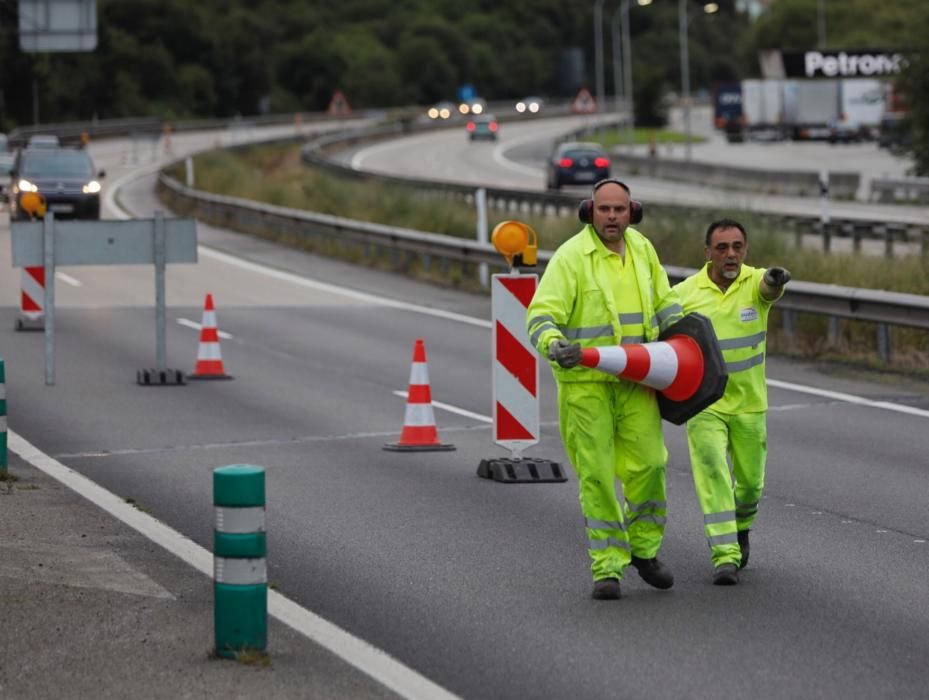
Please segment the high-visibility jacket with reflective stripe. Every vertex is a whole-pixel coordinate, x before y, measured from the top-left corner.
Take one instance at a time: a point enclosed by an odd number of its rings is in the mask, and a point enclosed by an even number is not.
[[[553,340],[564,338],[588,348],[622,343],[624,335],[623,321],[614,298],[609,257],[614,254],[605,247],[592,226],[588,225],[577,234],[563,243],[553,255],[547,266],[527,311],[527,327],[532,343],[543,357],[547,357],[548,346]],[[633,260],[642,308],[642,316],[628,319],[635,327],[636,342],[640,342],[644,324],[645,342],[655,341],[661,330],[683,317],[679,297],[671,288],[667,276],[650,241],[635,229],[627,228],[625,232],[626,258]],[[599,370],[577,367],[567,370],[551,362],[557,381],[587,381],[610,382],[619,379]]]
[[[766,299],[760,294],[760,284],[765,270],[743,264],[737,279],[723,292],[708,276],[709,262],[700,271],[676,285],[674,289],[679,292],[685,313],[696,312],[710,318],[719,342],[729,375],[727,385],[723,397],[710,406],[709,410],[726,414],[732,414],[765,411],[768,405],[765,375],[766,336],[769,311],[774,302]]]

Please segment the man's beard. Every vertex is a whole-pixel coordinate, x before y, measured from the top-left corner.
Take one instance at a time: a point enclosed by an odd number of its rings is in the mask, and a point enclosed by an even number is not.
[[[738,275],[738,270],[722,270],[722,276],[726,279],[735,279]]]

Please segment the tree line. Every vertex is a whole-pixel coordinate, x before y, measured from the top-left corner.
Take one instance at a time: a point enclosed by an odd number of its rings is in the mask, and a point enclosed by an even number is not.
[[[24,53],[18,48],[16,2],[0,0],[0,130],[27,124],[142,116],[170,119],[325,110],[335,90],[341,90],[354,108],[420,106],[455,98],[459,85],[470,84],[487,100],[514,99],[532,94],[567,98],[583,86],[594,90],[594,0],[472,0],[344,0],[338,3],[303,0],[266,0],[246,3],[238,0],[98,0],[98,48],[88,53]],[[777,0],[754,22],[737,0],[720,0],[716,14],[704,14],[702,0],[688,3],[691,91],[710,90],[714,81],[758,76],[758,49],[832,47],[916,48],[929,42],[929,16],[922,0],[842,0]],[[655,0],[645,8],[631,1],[629,13],[637,121],[645,126],[664,123],[663,97],[681,86],[678,23],[679,3],[675,0]],[[621,0],[603,2],[604,82],[608,93],[613,93],[612,28]],[[927,89],[913,74],[907,84],[914,110],[921,110]]]

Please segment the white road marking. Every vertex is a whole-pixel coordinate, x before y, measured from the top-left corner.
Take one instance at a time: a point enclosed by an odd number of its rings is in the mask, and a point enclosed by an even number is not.
[[[385,652],[346,632],[273,590],[269,590],[269,612],[276,618],[342,658],[377,681],[406,698],[440,699],[457,700],[454,695],[389,656]],[[61,482],[208,576],[212,577],[212,555],[205,549],[153,517],[134,508],[94,482],[43,453],[12,431],[8,431],[9,448],[26,461]],[[491,321],[388,299],[313,280],[240,259],[200,244],[197,253],[235,266],[308,288],[323,290],[378,305],[401,309],[485,328],[492,328]],[[929,417],[929,412],[888,402],[876,402],[859,397],[768,379],[769,386],[832,398],[871,407]],[[134,218],[116,202],[115,194],[123,185],[147,174],[156,172],[162,164],[157,162],[128,174],[110,185],[104,193],[104,204],[119,219]],[[469,416],[483,422],[490,422],[491,418],[434,402],[434,406]],[[363,160],[365,151],[359,151],[352,160],[352,167],[357,169]],[[405,397],[407,392],[395,392]]]
[[[248,261],[199,244],[197,253],[235,266],[305,287],[343,295],[364,302],[401,309],[485,328],[492,328],[491,321],[399,301],[391,300],[350,289],[317,281]],[[884,401],[875,401],[849,394],[835,392],[768,378],[767,385],[777,388],[825,397],[844,402],[921,417],[929,419],[929,410],[922,409]],[[131,218],[128,213],[122,211],[115,203],[115,192],[122,186],[132,180],[159,169],[162,165],[157,162],[126,176],[113,183],[104,194],[106,204],[121,218]],[[360,164],[363,159],[363,154],[372,152],[377,146],[357,152],[352,161],[352,167],[357,169],[356,160]]]
[[[492,417],[472,412],[468,410],[433,400],[431,403],[434,408],[438,408],[449,412],[483,422],[488,423],[493,423]],[[408,392],[404,391],[394,390],[393,394],[404,398],[408,398]]]
[[[202,245],[197,247],[201,254],[247,270],[306,287],[344,296],[367,303],[399,309],[459,322],[479,327],[492,328],[492,321],[377,296],[332,284],[317,281],[252,262],[243,260],[223,252]],[[876,401],[853,395],[771,379],[767,379],[767,385],[787,390],[830,398],[839,401],[929,418],[929,410],[922,409],[884,401]]]
[[[767,384],[772,387],[829,398],[839,401],[907,414],[925,418],[929,418],[929,410],[922,409],[884,401],[875,401],[854,395],[826,390],[768,378]]]
[[[350,162],[350,167],[354,170],[361,170],[364,160],[368,157],[378,152],[396,148],[396,144],[389,140],[387,142],[367,147],[356,152],[353,156]]]
[[[75,287],[79,287],[83,286],[81,281],[67,274],[60,271],[56,271],[55,274],[56,279],[60,280],[65,283]]]
[[[182,317],[175,320],[178,324],[198,331],[202,330],[202,325],[194,321]],[[235,337],[225,331],[217,330],[217,333],[220,338],[227,339],[231,339]]]
[[[332,652],[356,668],[404,698],[423,700],[458,700],[458,697],[391,657],[387,653],[352,635],[308,610],[274,590],[268,590],[268,610],[271,615],[316,643]],[[9,448],[27,462],[90,501],[212,579],[213,573],[213,557],[210,552],[177,531],[148,514],[137,509],[91,480],[44,453],[13,431],[7,431]]]
[[[490,320],[481,319],[439,309],[431,308],[374,295],[343,287],[306,278],[299,275],[268,267],[264,265],[244,260],[212,248],[200,245],[198,249],[199,254],[216,259],[234,266],[304,287],[319,290],[376,305],[405,310],[485,328],[491,328],[492,324]]]

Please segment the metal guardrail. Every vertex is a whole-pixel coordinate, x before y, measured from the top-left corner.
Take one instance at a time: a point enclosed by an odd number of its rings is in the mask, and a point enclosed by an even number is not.
[[[826,223],[818,216],[800,214],[755,212],[800,242],[807,234],[820,237],[824,252],[831,251],[833,239],[850,238],[854,251],[860,250],[864,240],[882,241],[886,257],[893,257],[896,243],[919,245],[923,255],[929,255],[929,221],[893,222],[865,218],[831,217]],[[428,179],[359,171],[330,159],[330,153],[363,143],[401,135],[408,131],[395,124],[324,135],[303,146],[301,157],[305,163],[344,177],[393,182],[469,200],[473,197],[475,186]],[[537,214],[573,212],[577,205],[577,196],[553,191],[487,187],[486,191],[488,207],[499,210],[539,213]],[[652,209],[689,217],[704,214],[698,205],[650,204]]]
[[[10,147],[23,147],[31,136],[39,134],[54,134],[65,144],[75,144],[80,142],[81,135],[86,133],[91,139],[145,134],[160,135],[168,124],[173,132],[215,129],[268,126],[298,123],[306,124],[329,121],[348,121],[379,116],[390,117],[407,130],[447,127],[451,124],[463,123],[465,118],[456,113],[450,120],[427,121],[425,117],[426,107],[410,106],[395,109],[363,110],[346,115],[330,115],[325,112],[302,112],[205,119],[165,119],[158,117],[143,117],[108,119],[23,126],[13,129],[8,135]],[[543,112],[536,115],[516,115],[513,101],[487,103],[487,111],[495,111],[500,121],[518,118],[523,120],[570,113],[570,101],[558,100],[546,104]]]
[[[155,136],[162,134],[166,126],[170,126],[171,132],[244,127],[249,126],[269,126],[281,124],[291,124],[299,121],[306,124],[324,121],[344,121],[366,116],[365,112],[344,116],[333,116],[320,112],[315,113],[306,112],[302,113],[251,116],[220,119],[193,119],[179,120],[151,117],[108,119],[17,127],[8,134],[10,147],[24,147],[30,136],[41,134],[57,135],[63,144],[77,144],[85,132],[91,139],[148,134]]]
[[[713,187],[775,195],[806,197],[821,197],[821,187],[819,173],[808,171],[786,170],[763,170],[756,168],[739,167],[718,163],[710,163],[693,160],[689,161],[658,156],[650,156],[631,154],[615,148],[612,153],[630,173],[654,178],[693,183]],[[860,186],[860,174],[856,172],[829,171],[828,177],[830,195],[836,199],[853,200]]]
[[[461,238],[357,221],[351,219],[276,206],[238,198],[202,192],[186,187],[163,172],[159,176],[159,186],[173,201],[178,210],[209,222],[260,235],[309,241],[313,249],[369,259],[386,256],[396,270],[406,270],[414,265],[428,272],[438,268],[445,277],[452,262],[468,266],[487,265],[489,269],[503,271],[507,269],[502,258],[491,245]],[[878,348],[883,359],[889,361],[891,351],[888,326],[900,326],[929,330],[929,297],[924,296],[797,281],[793,281],[779,306],[784,313],[784,328],[788,335],[793,333],[794,313],[809,313],[831,317],[877,323]],[[695,269],[665,266],[671,281],[679,281],[694,273]],[[539,251],[539,269],[544,269],[553,251]]]
[[[900,202],[907,203],[929,204],[929,178],[923,177],[916,177],[912,178],[876,178],[871,181],[870,190],[870,199],[877,202],[888,203]]]

